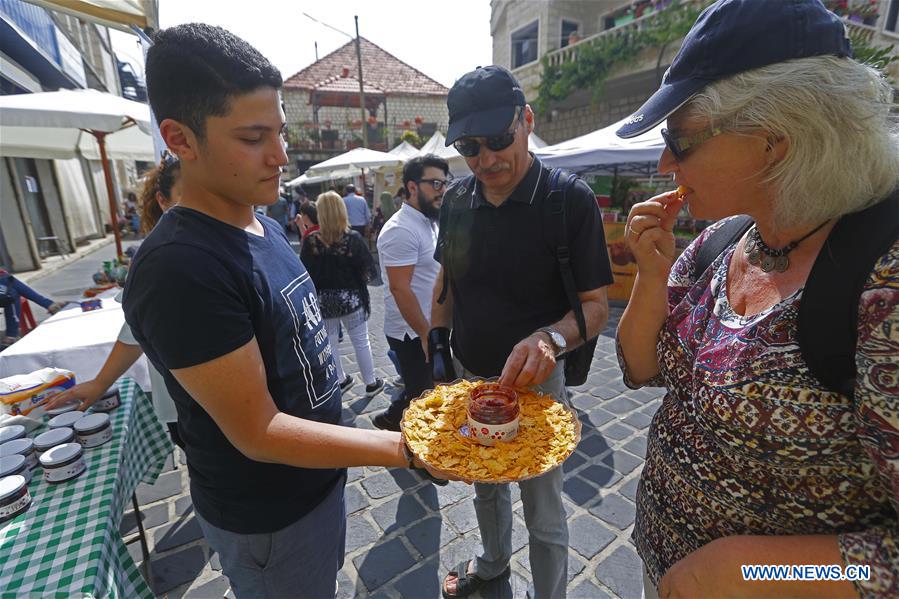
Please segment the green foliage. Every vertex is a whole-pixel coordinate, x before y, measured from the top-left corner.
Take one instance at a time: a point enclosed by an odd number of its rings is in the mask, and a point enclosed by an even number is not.
[[[619,208],[627,211],[631,208],[627,204],[628,195],[631,189],[637,186],[638,182],[631,178],[620,176],[616,176],[613,180],[610,195],[610,202],[612,207]]]
[[[629,27],[619,32],[613,32],[577,46],[577,57],[560,65],[550,65],[547,54],[541,59],[543,74],[534,106],[539,113],[546,113],[551,102],[565,99],[573,92],[580,89],[591,89],[596,100],[601,96],[603,84],[613,69],[633,62],[642,50],[649,48],[660,48],[683,37],[689,30],[705,6],[710,4],[710,0],[698,0],[687,3],[674,3],[641,21],[639,28]]]
[[[400,138],[401,142],[405,141],[409,143],[417,148],[421,148],[421,139],[417,132],[410,130],[404,130]]]
[[[577,90],[592,90],[594,101],[602,97],[603,84],[614,69],[634,62],[637,56],[647,48],[659,48],[683,38],[690,29],[704,7],[710,4],[712,0],[695,0],[691,2],[679,3],[675,2],[641,21],[638,28],[627,27],[618,32],[612,32],[581,44],[576,48],[577,56],[561,65],[549,65],[549,55],[544,55],[541,60],[543,70],[537,98],[533,105],[537,113],[546,113],[553,101],[563,100]],[[850,27],[850,36],[856,60],[883,71],[889,65],[899,60],[894,46],[874,46],[862,31]],[[834,9],[861,14],[877,4],[868,0],[831,0]]]
[[[884,72],[887,66],[895,62],[899,61],[899,54],[898,56],[893,45],[887,46],[875,46],[870,44],[868,39],[858,31],[852,30],[850,33],[850,39],[852,46],[854,58],[862,63]]]

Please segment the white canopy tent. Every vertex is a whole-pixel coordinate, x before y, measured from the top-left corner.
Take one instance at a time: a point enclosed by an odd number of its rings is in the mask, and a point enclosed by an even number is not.
[[[471,173],[464,159],[452,145],[445,146],[445,136],[437,130],[428,141],[419,149],[404,141],[386,153],[358,148],[312,166],[304,174],[286,183],[288,187],[345,179],[360,175],[361,169],[369,169],[381,172],[401,170],[404,163],[412,157],[428,154],[434,154],[446,160],[449,164],[451,174],[455,177],[464,176]],[[546,145],[536,134],[531,133],[528,140],[529,149],[533,151]]]
[[[419,155],[434,154],[447,161],[449,165],[450,173],[455,177],[466,176],[472,173],[465,160],[452,145],[448,146],[445,145],[446,138],[440,131],[436,131],[432,136],[422,147],[419,151]]]
[[[533,132],[528,135],[528,144],[529,150],[533,151],[547,146],[547,143],[535,133]]]
[[[629,139],[621,139],[614,133],[624,122],[620,121],[596,131],[553,145],[534,150],[535,154],[548,166],[559,166],[578,172],[593,172],[618,168],[624,170],[636,164],[656,163],[665,147],[660,131],[663,125],[661,124],[645,134]]]
[[[117,252],[121,256],[121,242],[115,217],[117,213],[111,174],[109,170],[107,139],[110,135],[136,128],[148,138],[151,129],[150,112],[148,105],[131,101],[121,97],[91,89],[79,89],[14,95],[0,96],[0,155],[21,156],[27,150],[31,152],[30,157],[55,158],[74,158],[84,143],[87,154],[94,152],[87,141],[82,142],[82,137],[93,138],[96,144],[96,150],[103,167]],[[131,133],[122,137],[122,148],[139,138],[139,134]],[[38,140],[45,141],[44,155],[39,155]],[[34,134],[31,143],[26,140],[30,131]]]
[[[411,158],[419,154],[419,150],[405,140],[387,153],[405,160]]]

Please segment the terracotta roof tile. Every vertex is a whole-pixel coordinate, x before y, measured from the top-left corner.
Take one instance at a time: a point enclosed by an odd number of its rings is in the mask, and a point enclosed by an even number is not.
[[[363,67],[363,76],[367,89],[370,85],[388,95],[423,95],[444,96],[448,94],[448,88],[400,60],[375,44],[362,37],[360,41]],[[339,79],[338,89],[343,90],[345,84],[353,84],[358,91],[356,51],[354,40],[348,43],[287,79],[284,84],[285,88],[312,90],[320,89],[322,85],[328,85],[328,91],[332,91],[330,86]],[[348,68],[348,77],[342,77],[343,68]],[[353,91],[347,87],[345,91]]]
[[[340,76],[333,76],[314,86],[314,89],[319,92],[358,93],[359,89],[358,78],[350,76],[345,78]],[[383,91],[367,82],[364,86],[365,95],[383,95]]]

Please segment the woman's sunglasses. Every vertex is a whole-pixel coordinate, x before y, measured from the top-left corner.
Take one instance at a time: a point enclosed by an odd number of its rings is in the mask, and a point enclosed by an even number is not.
[[[521,108],[517,108],[511,129],[503,134],[492,136],[487,136],[483,144],[472,138],[462,138],[454,142],[455,149],[464,157],[476,157],[480,152],[481,145],[485,146],[490,150],[496,152],[504,150],[514,142],[515,136],[519,123],[523,121],[524,112]]]
[[[691,136],[676,137],[666,128],[661,129],[661,135],[667,148],[677,161],[682,161],[690,149],[697,146],[711,138],[724,133],[723,129],[717,127],[713,127]]]

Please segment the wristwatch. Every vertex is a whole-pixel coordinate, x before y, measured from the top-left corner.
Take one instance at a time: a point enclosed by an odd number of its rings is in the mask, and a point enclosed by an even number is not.
[[[543,327],[537,330],[537,332],[542,332],[547,334],[554,349],[555,355],[557,357],[567,351],[567,343],[564,336],[555,328],[547,326],[548,327]]]

